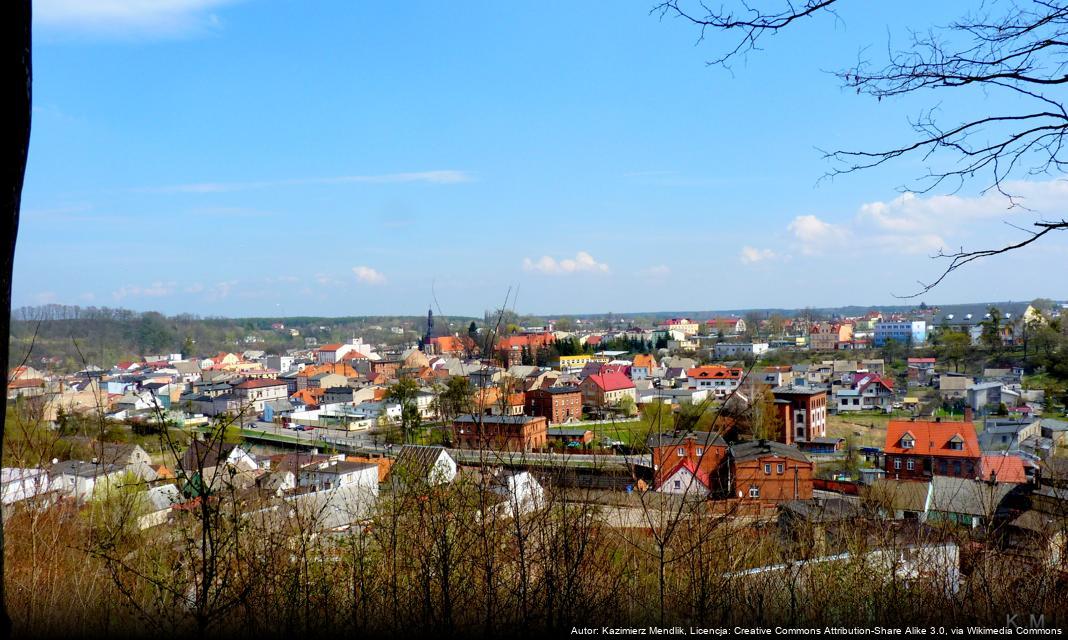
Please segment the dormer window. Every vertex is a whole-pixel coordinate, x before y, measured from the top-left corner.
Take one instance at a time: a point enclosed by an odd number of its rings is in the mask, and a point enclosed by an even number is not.
[[[949,441],[947,444],[948,449],[953,450],[963,450],[963,440],[959,434],[955,434]]]
[[[906,434],[900,439],[901,448],[905,449],[909,449],[914,448],[915,442],[914,438],[910,434]]]

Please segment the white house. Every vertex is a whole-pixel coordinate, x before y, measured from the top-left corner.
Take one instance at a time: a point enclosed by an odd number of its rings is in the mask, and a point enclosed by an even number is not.
[[[667,474],[657,491],[690,497],[705,497],[711,492],[710,479],[707,473],[700,472],[689,458],[683,458],[673,471]]]
[[[716,358],[729,358],[751,356],[759,356],[769,351],[769,347],[768,343],[743,343],[721,342],[714,345],[714,354]]]
[[[457,473],[457,465],[455,461],[445,448],[440,446],[404,445],[401,450],[392,468],[391,474],[401,480],[417,478],[431,485],[447,484],[453,481]]]
[[[313,465],[302,468],[299,473],[298,486],[311,488],[316,491],[324,491],[354,486],[370,489],[372,485],[377,496],[378,480],[378,468],[376,464],[341,461],[333,462],[325,466]]]
[[[98,487],[104,487],[117,482],[125,472],[125,466],[115,464],[72,460],[53,464],[50,470],[51,481],[50,490],[56,491],[72,497],[81,502],[87,501]]]
[[[48,491],[50,486],[48,474],[45,470],[36,468],[3,468],[0,473],[2,504],[7,505],[39,495]]]
[[[491,489],[504,499],[494,507],[494,513],[499,516],[510,517],[527,514],[536,510],[544,504],[544,490],[542,486],[533,475],[526,471],[504,472],[495,476],[494,480],[491,484]]]

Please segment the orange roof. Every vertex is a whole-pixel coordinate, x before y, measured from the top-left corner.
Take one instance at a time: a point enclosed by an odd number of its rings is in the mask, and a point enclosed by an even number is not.
[[[330,363],[320,365],[308,366],[298,374],[298,377],[312,377],[321,373],[335,373],[349,377],[356,377],[359,375],[357,371],[347,363]]]
[[[888,424],[884,453],[892,454],[931,455],[953,457],[978,458],[980,454],[974,424],[969,422],[895,421],[891,420]],[[901,440],[907,435],[911,436],[914,446],[907,448],[902,446]],[[950,448],[950,443],[955,440],[961,443],[961,449]]]
[[[732,368],[716,365],[707,365],[686,370],[688,377],[699,379],[740,379],[742,374],[742,368]]]
[[[441,336],[437,337],[431,338],[430,342],[441,352],[445,353],[452,352],[460,352],[464,351],[464,344],[461,340],[454,336]]]
[[[41,387],[45,386],[45,380],[36,378],[27,378],[25,379],[20,379],[9,382],[8,388],[12,389]]]
[[[346,353],[341,357],[341,361],[352,360],[365,360],[369,359],[367,356],[359,352],[353,350]]]
[[[996,479],[997,482],[1024,484],[1028,482],[1025,471],[1022,458],[1012,455],[983,455],[981,459],[981,479],[985,481]]]
[[[344,345],[341,343],[335,343],[333,344],[329,344],[321,346],[316,350],[319,352],[329,352],[336,351]]]
[[[319,405],[319,398],[324,394],[325,390],[318,388],[307,388],[296,392],[290,398],[294,400],[298,400],[306,405]]]
[[[633,357],[633,367],[653,368],[656,365],[652,355],[648,354],[639,354]]]

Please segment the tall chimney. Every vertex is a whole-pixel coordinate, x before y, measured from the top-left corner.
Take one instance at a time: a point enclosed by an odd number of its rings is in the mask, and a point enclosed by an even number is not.
[[[966,405],[964,409],[964,418],[965,422],[973,422],[973,411],[971,407]]]

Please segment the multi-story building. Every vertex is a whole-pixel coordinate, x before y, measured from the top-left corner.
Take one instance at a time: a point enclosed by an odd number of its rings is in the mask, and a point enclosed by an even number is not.
[[[668,493],[690,494],[697,492],[706,495],[720,488],[719,468],[727,456],[727,443],[719,434],[708,432],[687,432],[682,434],[666,433],[649,436],[646,443],[652,453],[654,470],[654,489]]]
[[[643,380],[652,376],[652,372],[656,368],[657,364],[653,355],[649,354],[639,354],[634,356],[630,370],[630,376],[632,380]]]
[[[716,397],[722,398],[732,393],[740,384],[744,375],[743,369],[735,367],[729,367],[713,365],[692,368],[687,370],[687,387],[691,389],[710,389]]]
[[[823,388],[790,385],[777,387],[772,390],[783,424],[783,432],[781,440],[784,444],[790,445],[796,442],[810,442],[826,436],[827,414],[827,393]]]
[[[618,405],[625,397],[629,397],[636,402],[637,398],[636,388],[632,380],[626,375],[619,371],[612,370],[606,372],[589,375],[580,383],[579,387],[582,393],[584,405],[601,408]]]
[[[893,384],[891,380],[873,373],[858,373],[853,373],[853,381],[850,386],[843,388],[837,388],[834,392],[834,406],[836,413],[870,410],[889,410],[893,401]]]
[[[906,320],[884,319],[875,324],[873,344],[878,347],[884,346],[890,340],[894,340],[897,344],[916,345],[925,343],[927,338],[927,331],[926,322],[922,320]]]
[[[526,392],[526,410],[528,415],[545,417],[549,423],[557,424],[567,422],[571,420],[581,420],[582,414],[582,392],[577,386],[556,386],[546,388],[536,389]]]
[[[811,500],[813,493],[813,463],[796,447],[768,440],[757,440],[734,445],[729,448],[730,476],[734,497],[745,500],[758,500],[764,502],[784,502],[792,500]]]
[[[545,447],[547,442],[547,419],[541,416],[515,416],[463,415],[453,420],[453,434],[456,445],[461,448],[486,449],[513,451],[528,451]]]
[[[820,322],[812,324],[809,330],[809,338],[808,349],[816,351],[829,351],[836,350],[852,343],[854,334],[854,325],[850,322]]]
[[[722,332],[725,335],[738,335],[746,332],[747,326],[743,318],[730,316],[725,317],[713,317],[706,321],[706,325],[711,333],[715,335]]]
[[[673,330],[679,331],[686,335],[696,335],[699,331],[699,325],[697,322],[687,318],[671,318],[657,325],[657,328],[662,331]]]
[[[251,379],[232,386],[232,393],[243,406],[251,405],[252,410],[257,413],[262,412],[264,403],[270,401],[287,398],[288,394],[287,382],[275,379]]]
[[[979,472],[981,455],[974,426],[972,422],[945,422],[937,419],[933,421],[889,421],[884,450],[885,468],[888,478],[925,480],[934,475],[950,476],[964,478],[976,478]]]
[[[758,356],[768,352],[769,348],[768,343],[743,343],[721,342],[714,345],[714,354],[716,358],[733,358],[749,356]]]

